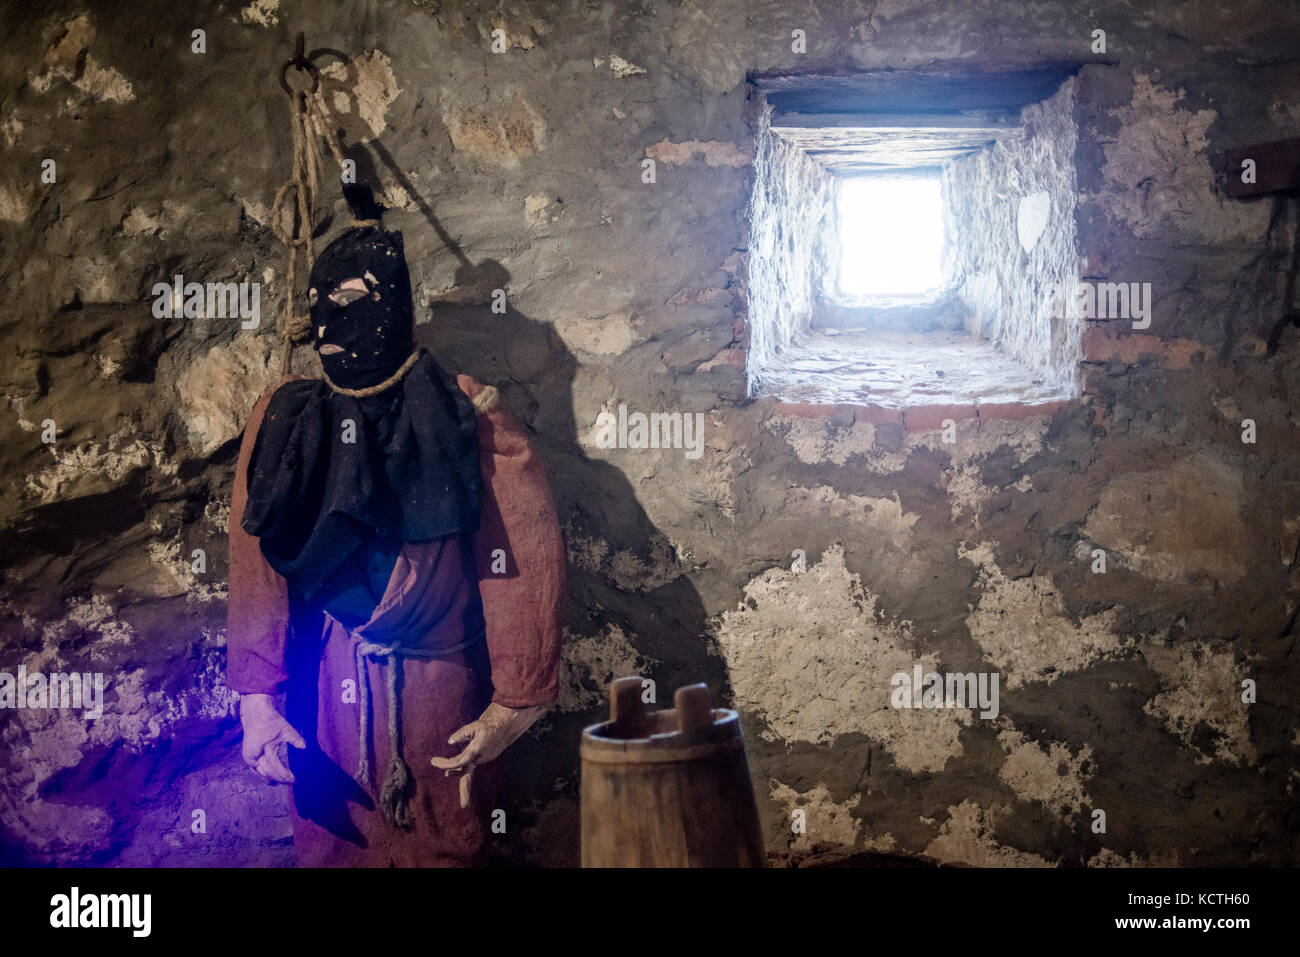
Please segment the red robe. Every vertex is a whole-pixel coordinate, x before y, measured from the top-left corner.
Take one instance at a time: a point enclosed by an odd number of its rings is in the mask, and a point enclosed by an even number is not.
[[[355,782],[360,746],[360,701],[355,637],[332,618],[290,601],[286,582],[264,559],[257,538],[242,530],[248,463],[273,388],[261,395],[246,425],[236,469],[229,520],[229,594],[227,624],[227,680],[236,693],[287,694],[286,716],[309,743],[306,752],[292,749],[294,846],[299,866],[449,866],[482,864],[490,836],[498,762],[475,768],[470,808],[460,808],[458,776],[446,777],[428,761],[434,755],[452,757],[465,746],[446,744],[453,731],[478,718],[491,700],[512,709],[547,704],[557,697],[565,579],[565,549],[542,464],[529,445],[524,428],[498,403],[495,391],[462,374],[456,384],[475,402],[483,484],[481,528],[473,538],[478,582],[467,581],[458,538],[403,545],[384,595],[369,622],[357,629],[367,641],[426,649],[448,648],[465,640],[462,613],[476,584],[481,595],[487,639],[444,657],[402,659],[399,685],[401,751],[414,777],[413,830],[399,830],[384,820],[374,802],[391,759],[387,671],[393,660],[366,658],[369,687],[369,781]]]

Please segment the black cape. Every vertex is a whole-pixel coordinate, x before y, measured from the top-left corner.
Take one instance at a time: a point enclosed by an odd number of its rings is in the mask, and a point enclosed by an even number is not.
[[[247,475],[248,498],[242,522],[245,531],[259,537],[262,553],[293,591],[310,598],[325,579],[362,544],[377,535],[411,542],[478,530],[481,479],[475,411],[468,397],[446,376],[430,354],[421,348],[418,360],[398,384],[374,396],[355,398],[337,393],[322,379],[292,380],[280,386],[270,400],[252,452]],[[349,437],[347,419],[354,424]]]

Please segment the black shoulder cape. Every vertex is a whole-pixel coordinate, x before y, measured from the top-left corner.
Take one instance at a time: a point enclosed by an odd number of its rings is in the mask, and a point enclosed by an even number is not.
[[[248,499],[241,524],[245,531],[260,538],[260,547],[269,564],[286,579],[291,590],[307,597],[361,544],[376,534],[408,541],[428,540],[478,529],[481,479],[475,411],[468,397],[452,382],[423,348],[416,363],[399,383],[376,395],[356,399],[336,392],[322,379],[292,380],[281,385],[271,397],[252,451],[247,474]]]

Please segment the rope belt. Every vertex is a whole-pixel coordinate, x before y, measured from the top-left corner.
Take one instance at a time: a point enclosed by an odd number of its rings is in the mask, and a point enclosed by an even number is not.
[[[402,758],[400,729],[399,674],[402,658],[430,660],[455,654],[483,639],[483,632],[448,648],[428,649],[412,648],[395,643],[385,645],[371,642],[352,632],[357,642],[355,649],[360,709],[359,758],[355,777],[363,787],[369,787],[371,770],[369,762],[370,732],[370,685],[366,658],[389,662],[386,674],[388,705],[389,742],[392,758],[388,773],[379,791],[378,804],[381,812],[390,823],[399,828],[409,829],[412,824],[409,802],[412,779],[410,769]]]

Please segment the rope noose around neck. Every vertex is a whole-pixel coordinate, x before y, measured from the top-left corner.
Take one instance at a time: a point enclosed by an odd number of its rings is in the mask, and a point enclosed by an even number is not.
[[[336,385],[322,367],[322,375],[327,385],[336,393],[347,396],[361,398],[377,394],[397,384],[415,364],[420,356],[418,348],[413,350],[400,367],[391,375],[379,383],[371,386],[358,389],[350,389]]]

